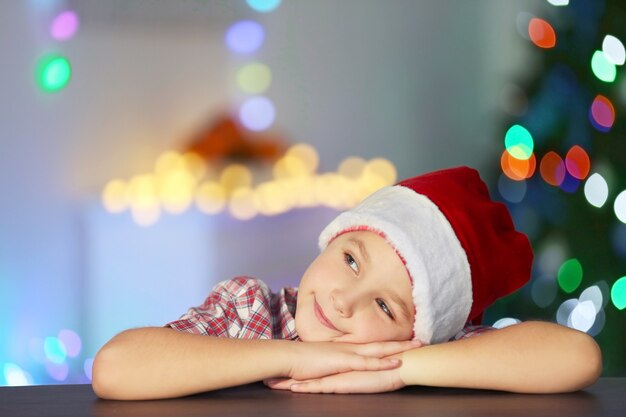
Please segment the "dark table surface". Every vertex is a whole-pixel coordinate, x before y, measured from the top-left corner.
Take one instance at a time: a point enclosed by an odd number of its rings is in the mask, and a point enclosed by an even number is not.
[[[177,399],[150,401],[114,401],[97,399],[90,385],[59,385],[0,388],[0,416],[74,417],[79,416],[144,416],[148,417],[169,416],[309,416],[324,417],[334,415],[368,417],[405,416],[512,416],[570,416],[626,416],[626,378],[601,378],[596,384],[582,391],[565,394],[541,395],[514,394],[494,391],[419,387],[409,387],[390,393],[357,395],[303,394],[272,390],[259,383]]]

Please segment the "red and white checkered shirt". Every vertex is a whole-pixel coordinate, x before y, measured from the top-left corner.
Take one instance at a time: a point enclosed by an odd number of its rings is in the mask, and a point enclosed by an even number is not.
[[[263,281],[249,277],[236,277],[236,278],[218,283],[201,306],[191,308],[178,320],[166,324],[176,330],[197,334],[244,339],[278,339],[299,340],[295,326],[295,318],[297,295],[297,288],[287,287],[283,288],[277,293],[272,293],[267,285]],[[457,340],[471,337],[494,328],[486,326],[474,326],[469,324],[449,340]]]

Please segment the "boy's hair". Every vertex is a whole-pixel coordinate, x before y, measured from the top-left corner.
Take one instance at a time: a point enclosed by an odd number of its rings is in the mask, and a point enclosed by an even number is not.
[[[403,261],[411,279],[413,300],[416,308],[413,338],[426,343],[446,342],[470,320],[475,324],[481,321],[484,310],[496,300],[518,289],[529,280],[533,255],[527,236],[516,231],[506,206],[491,200],[486,186],[475,169],[459,167],[424,174],[378,190],[354,208],[339,215],[322,232],[318,240],[321,251],[337,236],[353,230],[369,230],[377,233],[386,239]]]

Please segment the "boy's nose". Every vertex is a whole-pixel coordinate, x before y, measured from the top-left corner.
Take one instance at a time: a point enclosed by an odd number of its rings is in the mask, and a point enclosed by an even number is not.
[[[335,290],[330,293],[331,300],[335,310],[339,313],[341,317],[348,318],[352,316],[359,302],[363,297],[359,290],[353,288],[346,290]]]

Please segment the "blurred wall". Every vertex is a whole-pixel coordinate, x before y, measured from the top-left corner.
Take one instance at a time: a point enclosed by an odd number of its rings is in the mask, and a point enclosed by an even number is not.
[[[255,58],[271,66],[274,80],[268,94],[278,109],[274,128],[292,142],[307,142],[319,150],[321,172],[334,170],[345,156],[386,157],[396,165],[400,178],[449,165],[470,164],[487,171],[498,159],[499,93],[508,79],[526,68],[525,46],[514,33],[517,13],[538,5],[538,1],[392,1],[363,0],[329,1],[285,0],[275,12],[261,15],[247,8],[244,1],[168,1],[164,0],[104,1],[11,0],[0,2],[0,52],[2,59],[0,118],[0,364],[12,362],[31,372],[34,382],[51,382],[45,375],[36,377],[42,365],[33,359],[42,339],[71,328],[83,337],[82,358],[90,358],[105,340],[126,326],[158,324],[183,312],[186,306],[200,302],[213,283],[237,273],[258,273],[274,285],[297,284],[298,275],[315,254],[317,233],[335,213],[331,210],[307,210],[243,224],[221,216],[212,219],[197,213],[166,219],[151,229],[137,228],[127,217],[106,215],[98,203],[100,190],[110,178],[126,178],[151,170],[157,155],[168,149],[178,149],[199,125],[235,105],[238,97],[232,73],[244,61],[228,52],[223,40],[225,30],[235,21],[246,18],[259,20],[267,29],[266,41]],[[73,64],[73,77],[67,88],[55,94],[40,93],[34,81],[35,62],[47,51],[63,52]],[[82,21],[77,36],[66,42],[53,41],[47,31],[53,17],[67,6],[76,9]],[[189,280],[187,291],[167,291],[174,283]],[[255,250],[270,246],[266,255]]]

